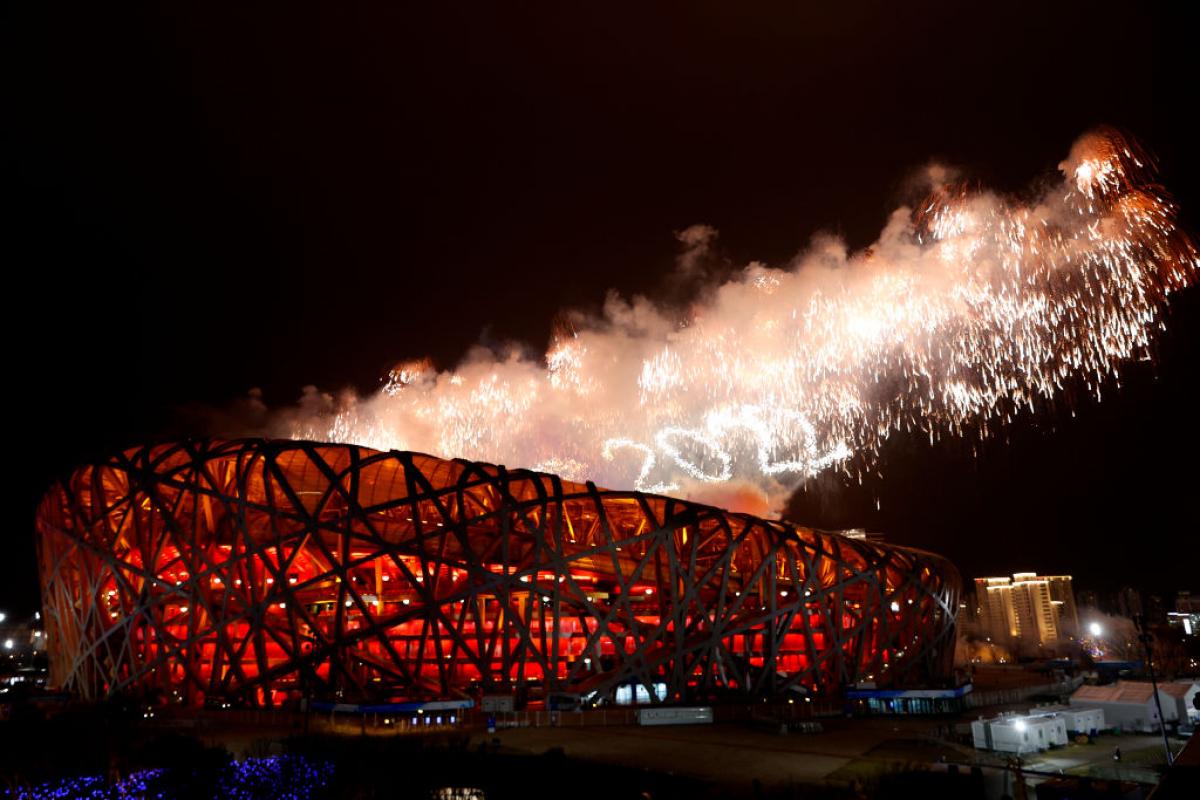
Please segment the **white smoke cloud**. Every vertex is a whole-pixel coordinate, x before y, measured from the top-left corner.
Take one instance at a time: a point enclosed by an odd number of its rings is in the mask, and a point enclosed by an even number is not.
[[[719,234],[717,230],[711,226],[702,224],[695,224],[675,233],[676,238],[683,248],[676,262],[676,268],[673,277],[687,285],[707,278],[710,262],[714,256],[716,244]]]
[[[1145,351],[1168,295],[1195,279],[1197,251],[1173,226],[1174,208],[1148,188],[1145,161],[1120,136],[1105,131],[1082,138],[1062,166],[1063,178],[1030,202],[943,185],[949,173],[939,167],[926,173],[939,189],[921,207],[896,209],[873,246],[854,254],[837,237],[821,236],[784,268],[751,262],[721,284],[708,286],[686,316],[646,299],[610,293],[600,315],[568,314],[572,332],[560,334],[544,357],[476,348],[453,369],[438,371],[427,361],[401,365],[377,394],[332,396],[307,386],[298,405],[275,413],[270,429],[277,436],[347,442],[531,467],[606,486],[676,494],[758,513],[778,511],[800,481],[825,470],[861,471],[893,430],[920,431],[932,437],[969,428],[981,431],[1076,384],[1095,393],[1121,362]],[[676,234],[683,249],[676,268],[684,278],[702,277],[715,255],[717,230],[698,224]]]

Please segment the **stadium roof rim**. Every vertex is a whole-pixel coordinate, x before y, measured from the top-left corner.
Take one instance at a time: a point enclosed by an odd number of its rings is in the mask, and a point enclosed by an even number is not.
[[[487,461],[456,457],[446,457],[420,451],[391,448],[384,450],[355,443],[264,436],[232,437],[213,436],[172,439],[125,448],[120,451],[121,455],[131,458],[136,455],[161,448],[171,450],[192,445],[202,445],[217,448],[229,447],[232,451],[239,451],[248,446],[273,445],[288,448],[352,448],[375,456],[416,457],[449,464],[488,469],[509,474],[522,473],[558,481],[563,485],[579,487],[579,494],[587,494],[593,491],[607,495],[623,495],[644,497],[685,504],[702,511],[716,512],[724,515],[768,524],[787,534],[802,530],[821,535],[842,536],[844,532],[804,525],[791,521],[758,516],[750,513],[730,510],[694,499],[632,489],[610,488],[588,480],[576,481],[551,473],[527,467],[512,467]],[[945,561],[945,556],[925,549],[888,541],[886,547]],[[107,461],[93,459],[75,465],[56,482],[63,482],[76,472],[90,466],[105,466]]]

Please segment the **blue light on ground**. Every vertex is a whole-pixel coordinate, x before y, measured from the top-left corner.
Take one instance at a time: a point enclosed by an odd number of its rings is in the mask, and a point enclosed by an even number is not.
[[[223,769],[216,782],[214,797],[223,800],[306,800],[330,783],[333,773],[333,764],[293,755],[285,755],[234,761]],[[17,787],[6,790],[3,796],[15,800],[174,800],[170,772],[160,769],[151,769],[133,773],[118,781],[110,781],[96,775],[75,777],[46,783],[33,787]]]

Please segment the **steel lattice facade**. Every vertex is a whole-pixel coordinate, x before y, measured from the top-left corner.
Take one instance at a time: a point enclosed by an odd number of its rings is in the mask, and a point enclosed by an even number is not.
[[[92,699],[115,693],[160,692],[194,705],[211,698],[271,706],[299,698],[381,699],[447,697],[483,692],[574,692],[609,697],[621,686],[666,687],[666,699],[692,700],[730,694],[773,695],[799,687],[825,692],[864,679],[882,686],[939,683],[950,676],[960,581],[955,568],[939,556],[732,513],[685,501],[564,481],[553,475],[410,453],[295,441],[188,441],[135,449],[80,469],[48,491],[37,515],[39,559],[53,685]]]

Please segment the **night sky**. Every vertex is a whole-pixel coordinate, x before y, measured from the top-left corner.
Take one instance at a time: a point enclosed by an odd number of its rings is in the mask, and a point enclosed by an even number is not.
[[[7,69],[3,190],[9,371],[7,553],[0,563],[0,610],[31,611],[38,602],[32,518],[37,500],[57,474],[114,449],[188,432],[197,407],[225,405],[258,386],[272,406],[292,403],[306,384],[371,391],[390,364],[423,354],[450,368],[473,342],[515,339],[544,349],[557,311],[600,306],[607,289],[660,296],[679,246],[673,233],[697,222],[715,226],[729,263],[786,263],[817,231],[837,231],[855,248],[870,245],[916,169],[936,158],[989,185],[1015,191],[1052,172],[1079,133],[1104,122],[1132,132],[1160,159],[1162,181],[1182,205],[1185,228],[1200,229],[1200,161],[1192,118],[1198,97],[1192,25],[1178,12],[1130,3],[843,3],[821,12],[801,4],[559,4],[424,4],[329,5],[316,15],[289,5],[87,3],[74,8],[52,2],[11,4],[5,16]],[[825,477],[794,498],[789,518],[821,527],[862,526],[951,557],[968,577],[1024,570],[1073,573],[1082,588],[1197,589],[1197,344],[1200,340],[1200,288],[1175,298],[1153,362],[1129,365],[1101,403],[1083,396],[1022,420],[987,442],[893,437],[879,463],[883,475],[860,486]]]

